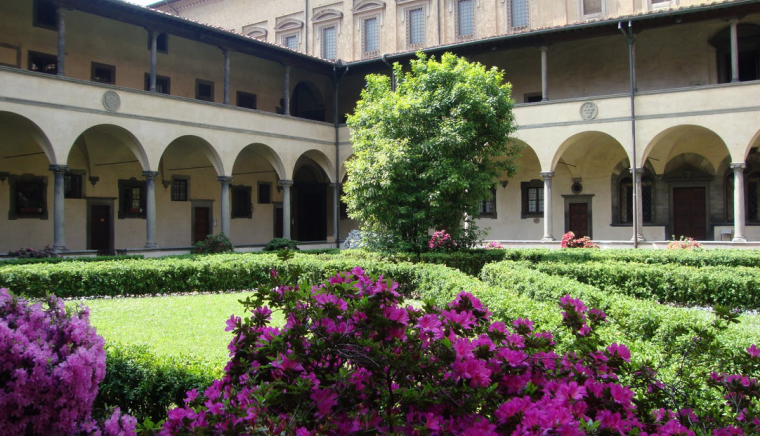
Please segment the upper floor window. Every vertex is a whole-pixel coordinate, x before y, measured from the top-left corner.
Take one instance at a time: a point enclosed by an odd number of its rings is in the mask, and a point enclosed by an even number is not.
[[[336,59],[337,55],[336,27],[332,26],[332,27],[323,28],[321,33],[322,39],[322,56],[324,59],[328,59],[332,60]]]
[[[119,208],[118,219],[131,218],[146,218],[146,182],[133,178],[128,180],[118,180],[119,196]]]
[[[168,37],[166,33],[159,33],[157,36],[157,52],[164,53],[168,53]],[[149,31],[148,38],[148,50],[151,50],[151,37]]]
[[[584,18],[592,18],[596,16],[601,15],[603,11],[603,0],[581,0],[582,14]]]
[[[111,65],[103,64],[95,62],[91,62],[91,80],[97,82],[109,84],[115,84],[115,66]]]
[[[263,182],[258,182],[258,204],[271,204],[271,184]]]
[[[509,0],[509,26],[511,30],[519,30],[529,27],[529,0]]]
[[[47,178],[42,176],[26,175],[18,176],[10,174],[9,178],[10,192],[10,198],[9,219],[28,218],[32,218],[47,219]]]
[[[196,79],[196,99],[214,102],[214,82],[200,79]]]
[[[79,199],[83,198],[83,185],[82,181],[84,176],[83,172],[73,170],[64,174],[64,198],[75,199]]]
[[[407,42],[407,46],[410,47],[424,46],[425,40],[425,16],[423,7],[419,7],[407,10],[406,17],[407,24],[406,28]]]
[[[363,50],[362,50],[364,57],[374,56],[379,53],[378,26],[378,21],[377,17],[374,17],[363,20],[362,28],[363,34],[362,44]]]
[[[231,193],[231,218],[244,218],[251,219],[253,208],[251,198],[252,190],[252,186],[236,185],[230,185]]]
[[[28,56],[29,70],[49,74],[57,74],[57,56],[38,52],[29,51]]]
[[[474,36],[474,4],[473,0],[458,0],[457,3],[456,34],[458,38],[469,38]]]
[[[650,5],[650,9],[654,9],[671,7],[673,0],[649,0]]]
[[[37,27],[48,28],[46,29],[57,30],[57,13],[55,5],[49,0],[35,0],[33,4],[33,25]]]
[[[169,95],[170,93],[170,77],[156,75],[156,92]],[[144,91],[150,91],[150,74],[145,72],[144,79]]]
[[[255,94],[239,91],[237,91],[237,106],[240,107],[250,109],[257,109],[257,95]]]
[[[189,178],[185,176],[172,176],[171,183],[171,201],[188,201],[189,195]]]
[[[283,44],[284,46],[293,50],[297,50],[298,48],[298,39],[297,35],[289,35],[283,37]]]

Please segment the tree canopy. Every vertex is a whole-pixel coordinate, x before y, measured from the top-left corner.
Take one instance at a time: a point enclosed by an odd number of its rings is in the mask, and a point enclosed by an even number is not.
[[[503,73],[496,68],[486,69],[482,64],[470,62],[447,52],[439,60],[419,53],[406,72],[399,63],[394,64],[395,91],[389,77],[384,75],[367,75],[367,84],[353,114],[348,116],[348,126],[351,131],[355,157],[346,163],[348,174],[344,197],[350,217],[361,222],[364,233],[387,236],[399,244],[396,248],[419,250],[427,244],[429,229],[445,229],[455,236],[462,233],[465,216],[472,217],[479,215],[481,202],[490,198],[495,182],[505,175],[512,176],[516,170],[516,163],[521,147],[509,137],[517,129],[512,111],[511,85],[503,81]]]

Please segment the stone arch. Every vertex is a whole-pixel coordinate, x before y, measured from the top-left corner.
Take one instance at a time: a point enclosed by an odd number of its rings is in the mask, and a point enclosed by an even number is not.
[[[49,164],[58,164],[53,146],[45,133],[35,122],[21,115],[12,112],[0,111],[0,132],[3,132],[3,136],[7,139],[11,136],[15,136],[21,139],[30,139],[39,147],[46,156]]]
[[[713,177],[717,174],[714,165],[703,155],[696,153],[689,152],[677,155],[668,160],[663,173],[666,177],[676,175],[686,178],[691,178],[697,176],[706,176]],[[702,174],[693,174],[695,170]],[[675,174],[680,172],[685,172],[682,174]]]
[[[598,131],[587,131],[585,132],[577,133],[564,140],[557,149],[551,162],[550,171],[554,171],[567,151],[579,145],[584,145],[588,147],[593,147],[602,146],[606,144],[616,144],[622,152],[629,157],[628,153],[617,139],[610,135],[610,134]]]
[[[339,179],[341,183],[344,183],[348,176],[346,163],[354,158],[355,155],[353,153],[344,159],[345,160],[341,163],[340,170]]]
[[[326,121],[326,107],[322,94],[314,84],[308,81],[300,81],[294,88],[291,96],[290,107],[290,112],[292,116],[317,121]]]
[[[760,130],[758,130],[758,131],[752,138],[748,144],[745,151],[743,155],[745,159],[747,158],[752,151],[752,149],[756,149],[760,148]]]
[[[162,152],[161,157],[162,163],[167,155],[181,146],[183,154],[188,155],[199,153],[203,155],[212,165],[218,176],[226,175],[222,160],[216,149],[205,139],[199,136],[193,135],[183,135],[171,141]]]
[[[123,127],[111,124],[99,124],[88,128],[78,135],[76,141],[84,140],[85,142],[89,142],[88,137],[98,136],[104,140],[111,141],[115,140],[128,148],[136,158],[143,171],[150,171],[151,168],[148,156],[142,143],[137,139],[135,135]]]
[[[316,165],[323,171],[324,183],[334,183],[335,171],[334,165],[326,155],[321,150],[311,149],[301,154],[297,160],[292,172],[295,181],[295,175],[301,166],[308,164]]]
[[[237,156],[236,156],[233,168],[233,174],[234,176],[235,167],[240,159],[245,159],[245,155],[260,157],[267,161],[276,173],[278,180],[286,179],[286,174],[285,167],[279,154],[269,146],[262,143],[251,143],[241,149]]]
[[[712,130],[702,126],[688,124],[670,127],[657,134],[645,147],[642,156],[642,160],[651,161],[658,174],[663,174],[665,170],[665,165],[676,155],[695,150],[710,150],[712,156],[707,156],[711,161],[713,167],[721,162],[725,155],[731,155],[726,144],[720,136]]]

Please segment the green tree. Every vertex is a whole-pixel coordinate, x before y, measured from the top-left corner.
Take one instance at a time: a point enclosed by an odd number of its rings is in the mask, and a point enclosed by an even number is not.
[[[390,78],[383,75],[367,75],[367,84],[353,114],[348,116],[355,156],[347,162],[348,176],[344,195],[350,217],[361,222],[365,232],[395,241],[395,248],[419,251],[426,247],[428,229],[444,229],[457,238],[464,234],[464,217],[478,216],[481,202],[489,198],[495,182],[504,174],[511,177],[516,170],[516,161],[522,147],[508,137],[516,130],[512,109],[511,84],[503,82],[503,73],[495,68],[489,70],[479,63],[472,63],[449,53],[442,55],[440,62],[419,52],[407,71],[395,63],[396,90],[392,90]]]

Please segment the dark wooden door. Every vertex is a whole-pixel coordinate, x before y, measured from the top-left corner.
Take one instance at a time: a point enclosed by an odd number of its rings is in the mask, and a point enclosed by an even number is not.
[[[702,187],[698,188],[673,188],[674,235],[677,239],[682,236],[691,237],[697,240],[706,240],[706,211],[705,188]]]
[[[279,238],[283,238],[283,208],[278,206],[275,210],[275,222],[274,237]]]
[[[571,203],[569,206],[569,231],[573,232],[577,238],[585,236],[589,236],[588,211],[588,203]]]
[[[90,245],[89,249],[98,251],[98,254],[110,254],[111,250],[111,211],[109,205],[96,205],[94,204],[90,206]]]
[[[210,233],[210,207],[194,207],[194,220],[193,243],[196,243],[205,240]]]

